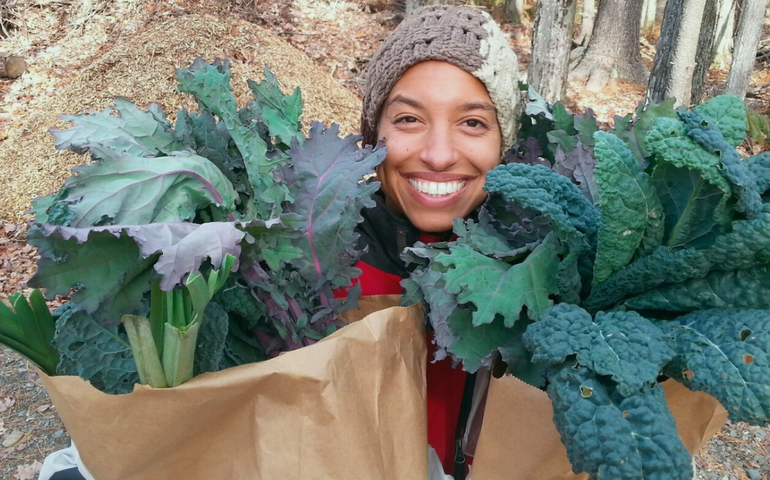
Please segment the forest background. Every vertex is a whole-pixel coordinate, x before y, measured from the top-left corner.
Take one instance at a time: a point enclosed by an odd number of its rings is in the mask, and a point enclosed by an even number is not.
[[[88,160],[84,157],[55,151],[48,129],[68,126],[57,115],[107,108],[114,96],[126,96],[142,107],[156,101],[169,113],[189,104],[174,89],[174,69],[189,65],[195,57],[230,57],[238,99],[245,95],[245,78],[259,79],[267,62],[287,92],[299,85],[306,101],[305,118],[340,123],[344,132],[356,132],[367,63],[381,41],[411,10],[428,3],[468,4],[486,10],[499,22],[518,56],[520,73],[550,102],[561,101],[575,114],[591,109],[599,122],[609,129],[615,116],[630,113],[641,101],[677,98],[677,104],[696,103],[725,91],[743,96],[750,109],[750,132],[740,149],[747,154],[770,149],[770,21],[765,0],[381,0],[0,0],[0,212],[0,301],[16,290],[26,291],[26,281],[35,272],[36,251],[26,244],[26,211],[32,198],[58,190],[72,167]],[[69,445],[67,433],[28,361],[0,346],[0,479],[33,480],[46,454]],[[730,423],[695,457],[700,480],[770,480],[770,430]],[[25,68],[19,77],[5,78],[9,58],[23,59]]]

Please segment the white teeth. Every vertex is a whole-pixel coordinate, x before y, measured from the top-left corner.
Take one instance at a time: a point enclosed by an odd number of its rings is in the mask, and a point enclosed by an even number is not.
[[[464,181],[447,182],[432,182],[410,179],[409,182],[411,186],[420,192],[435,197],[439,197],[456,193],[464,187],[465,183]]]

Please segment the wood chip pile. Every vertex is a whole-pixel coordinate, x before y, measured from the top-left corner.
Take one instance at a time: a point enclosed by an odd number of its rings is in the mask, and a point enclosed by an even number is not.
[[[71,167],[86,163],[89,157],[54,150],[54,137],[47,132],[52,128],[69,128],[70,124],[56,118],[61,114],[73,114],[112,106],[112,99],[117,96],[127,97],[143,109],[153,102],[160,104],[172,122],[179,108],[197,109],[191,97],[176,92],[175,69],[188,66],[199,56],[207,60],[229,56],[232,64],[232,84],[240,106],[250,98],[245,79],[262,80],[265,63],[269,65],[287,94],[299,85],[305,102],[304,118],[309,125],[309,120],[318,120],[326,124],[339,123],[344,133],[356,133],[360,116],[360,100],[336,81],[305,54],[272,33],[247,22],[208,15],[183,15],[151,21],[145,29],[122,39],[104,53],[69,84],[42,100],[43,104],[22,123],[11,127],[7,140],[0,142],[0,169],[3,179],[0,189],[0,219],[15,222],[26,220],[24,212],[30,208],[32,198],[56,192],[69,175]]]

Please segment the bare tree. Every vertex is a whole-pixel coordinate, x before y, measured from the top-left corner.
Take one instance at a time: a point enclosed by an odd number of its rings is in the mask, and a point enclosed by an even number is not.
[[[537,5],[531,50],[532,54],[528,69],[528,83],[550,103],[554,103],[565,95],[566,88],[571,37],[574,21],[577,0],[539,0]]]
[[[639,42],[642,2],[637,0],[602,0],[599,4],[594,31],[582,57],[577,63],[571,74],[573,79],[579,82],[585,82],[589,91],[599,91],[606,86],[612,76],[644,85],[647,79],[648,72],[642,61]]]
[[[736,8],[736,4],[735,0],[719,0],[718,14],[717,19],[717,26],[711,54],[711,65],[723,68],[727,67],[731,62],[731,53],[733,42],[734,23]]]
[[[596,9],[595,0],[584,0],[582,6],[580,31],[578,35],[575,39],[575,43],[578,45],[586,45],[589,41],[592,34],[596,13]]]
[[[518,24],[522,23],[524,16],[524,0],[505,0],[504,6],[505,16],[509,22]]]
[[[733,59],[728,76],[726,92],[738,95],[743,98],[750,83],[750,79],[763,26],[768,0],[743,0],[743,9],[737,29]]]
[[[703,19],[701,23],[700,35],[698,39],[697,50],[695,61],[695,69],[693,74],[690,104],[696,104],[701,102],[706,79],[711,57],[711,50],[715,37],[717,24],[718,4],[718,0],[706,0],[706,4],[704,8]]]
[[[647,97],[654,102],[660,102],[666,98],[674,97],[678,104],[689,104],[691,93],[691,89],[698,39],[706,0],[668,0],[665,11],[655,59],[648,85]]]
[[[644,4],[642,10],[641,28],[643,32],[651,31],[654,27],[656,19],[657,0],[644,0]]]

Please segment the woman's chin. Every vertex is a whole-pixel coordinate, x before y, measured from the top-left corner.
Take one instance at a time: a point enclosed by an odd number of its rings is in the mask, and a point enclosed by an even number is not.
[[[423,214],[421,215],[416,215],[415,218],[409,217],[412,224],[420,231],[426,233],[442,233],[453,230],[453,217],[448,215],[437,215]]]

